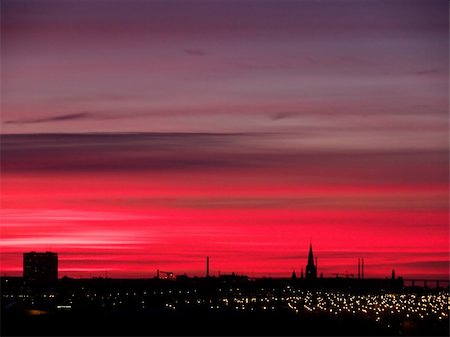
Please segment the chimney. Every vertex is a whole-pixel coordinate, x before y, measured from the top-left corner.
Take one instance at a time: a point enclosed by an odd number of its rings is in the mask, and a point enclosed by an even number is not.
[[[361,278],[364,279],[364,258],[362,258],[361,261]]]
[[[358,258],[358,279],[360,279],[361,274],[360,273],[361,271],[360,258]]]
[[[206,277],[209,277],[209,256],[207,256],[206,261]]]

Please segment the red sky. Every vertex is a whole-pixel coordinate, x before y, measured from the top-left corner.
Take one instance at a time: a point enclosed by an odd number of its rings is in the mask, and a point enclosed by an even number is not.
[[[210,256],[212,273],[240,272],[253,276],[287,276],[305,266],[311,239],[323,274],[357,272],[357,257],[365,257],[366,276],[388,276],[393,268],[404,277],[449,278],[448,7],[447,1],[340,2],[290,1],[163,1],[41,1],[2,1],[1,230],[1,274],[21,275],[22,251],[58,251],[61,276],[152,277],[157,269],[202,276],[206,255]]]

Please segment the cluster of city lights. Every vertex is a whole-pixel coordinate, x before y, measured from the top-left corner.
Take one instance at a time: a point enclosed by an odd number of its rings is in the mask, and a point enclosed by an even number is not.
[[[254,311],[265,311],[286,310],[299,315],[314,313],[333,315],[347,315],[364,316],[379,321],[387,317],[399,317],[403,319],[424,319],[428,318],[441,320],[448,319],[450,307],[448,291],[444,290],[425,293],[400,292],[384,293],[356,293],[326,290],[306,290],[287,286],[278,289],[258,288],[251,291],[237,287],[225,287],[217,289],[212,293],[204,293],[195,289],[174,289],[144,290],[105,292],[97,292],[91,289],[86,289],[82,287],[79,291],[67,293],[63,296],[52,292],[45,292],[31,295],[26,293],[18,294],[2,294],[3,299],[14,299],[31,304],[53,301],[57,308],[67,310],[82,302],[100,305],[104,307],[117,308],[131,303],[144,311],[153,305],[159,305],[167,310],[174,311],[178,309],[195,306],[215,310]]]
[[[398,316],[404,319],[421,319],[430,318],[442,320],[449,317],[450,304],[448,292],[444,291],[437,293],[420,295],[412,293],[359,294],[354,294],[342,292],[324,291],[307,291],[291,289],[279,295],[268,293],[261,293],[251,296],[245,296],[240,292],[229,294],[222,294],[220,298],[209,299],[205,298],[189,299],[182,301],[176,300],[166,304],[174,310],[181,305],[199,305],[208,306],[212,309],[233,309],[238,311],[245,310],[253,311],[258,310],[276,310],[282,308],[288,308],[298,314],[311,313],[323,313],[333,315],[360,315],[373,318],[379,322],[383,317]]]
[[[423,319],[428,317],[437,318],[440,320],[448,318],[450,309],[449,300],[449,296],[447,292],[441,292],[434,294],[429,294],[423,295],[404,293],[374,294],[351,294],[339,292],[319,291],[315,292],[305,291],[288,298],[289,307],[297,313],[300,313],[305,310],[312,312],[324,312],[334,315],[345,314],[362,315],[373,317],[378,321],[385,316],[399,315],[404,318],[416,318]]]

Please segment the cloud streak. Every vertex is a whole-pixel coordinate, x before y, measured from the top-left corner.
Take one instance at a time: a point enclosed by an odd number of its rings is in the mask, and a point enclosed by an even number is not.
[[[161,173],[166,171],[175,173],[189,172],[199,174],[204,173],[221,172],[226,176],[254,173],[258,175],[285,175],[297,181],[312,181],[324,183],[339,182],[351,183],[444,184],[448,183],[448,149],[426,149],[422,150],[406,149],[375,149],[327,148],[319,149],[315,146],[306,146],[311,135],[261,134],[205,134],[201,133],[187,134],[174,133],[170,134],[147,133],[143,134],[110,134],[30,135],[1,135],[2,146],[0,153],[3,159],[2,166],[3,173],[25,172],[31,170],[35,172],[148,172]]]
[[[92,119],[96,119],[99,117],[94,114],[90,112],[79,112],[77,113],[72,113],[46,117],[32,119],[28,119],[10,120],[4,122],[4,124],[32,124],[47,123],[78,120]]]

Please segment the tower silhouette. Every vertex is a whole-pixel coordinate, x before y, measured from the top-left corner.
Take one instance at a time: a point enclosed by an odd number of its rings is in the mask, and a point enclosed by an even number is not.
[[[312,244],[310,244],[309,254],[308,258],[308,262],[306,268],[306,279],[316,279],[317,277],[317,268],[314,263],[314,257],[312,248]]]
[[[58,279],[58,257],[57,253],[49,252],[43,252],[41,253],[32,251],[32,252],[23,253],[23,275],[24,279],[29,280],[33,280],[50,281]]]

